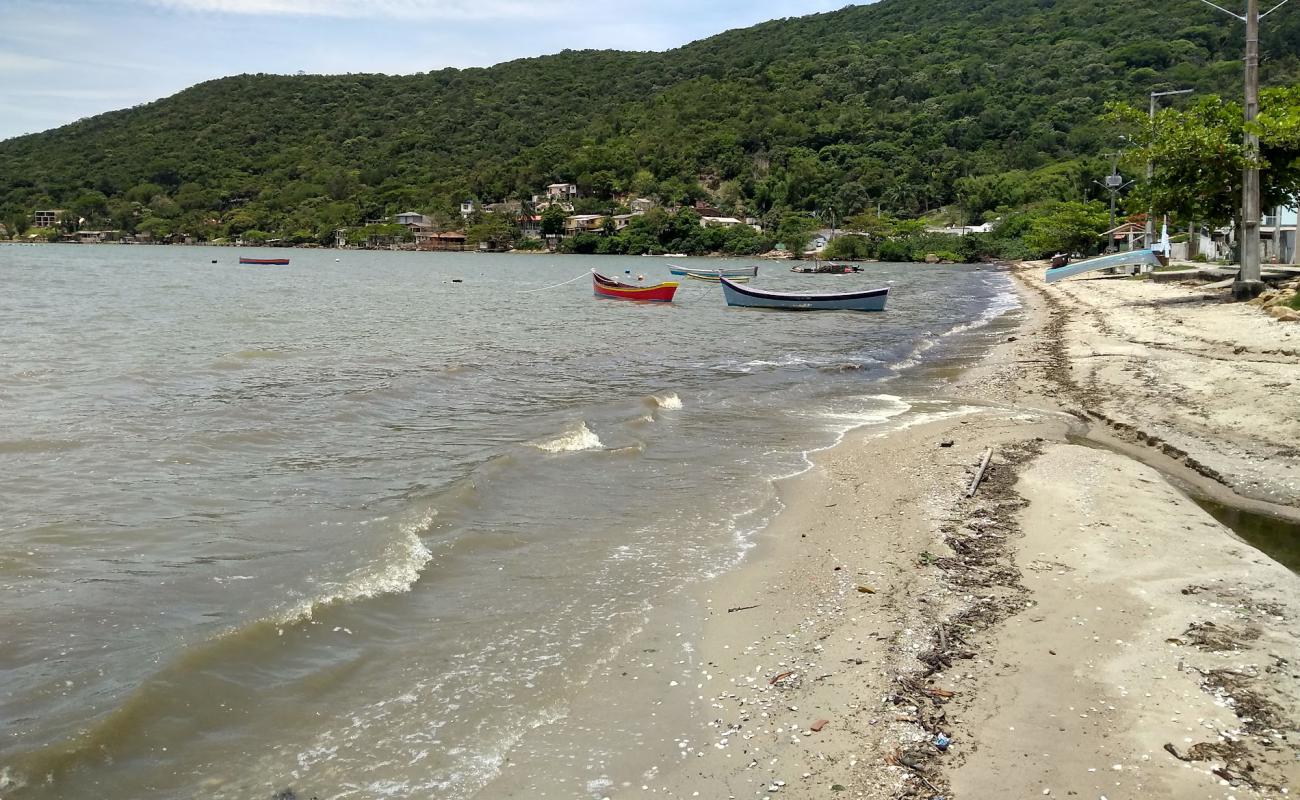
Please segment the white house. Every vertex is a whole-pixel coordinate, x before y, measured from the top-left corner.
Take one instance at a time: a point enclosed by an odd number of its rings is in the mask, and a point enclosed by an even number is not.
[[[566,201],[578,197],[578,188],[576,184],[566,183],[555,183],[547,186],[547,197],[553,200]]]
[[[1262,217],[1260,229],[1261,247],[1261,259],[1264,263],[1275,264],[1297,264],[1297,209],[1284,206],[1280,206]]]
[[[475,203],[471,200],[465,200],[460,205],[460,213],[464,219],[464,217],[468,217],[474,213]]]

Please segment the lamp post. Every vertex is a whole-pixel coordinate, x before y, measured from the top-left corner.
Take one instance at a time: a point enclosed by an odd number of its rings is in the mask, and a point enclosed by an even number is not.
[[[1259,295],[1265,288],[1260,278],[1260,188],[1258,164],[1259,145],[1258,136],[1252,130],[1252,124],[1258,112],[1258,46],[1260,21],[1289,1],[1281,0],[1266,12],[1260,14],[1258,0],[1248,0],[1245,16],[1230,11],[1209,0],[1200,1],[1246,24],[1245,64],[1244,151],[1246,162],[1243,173],[1243,189],[1240,255],[1240,271],[1232,288],[1235,299],[1248,299]]]
[[[1125,182],[1125,178],[1119,172],[1118,166],[1119,162],[1119,152],[1110,154],[1110,174],[1106,178],[1106,182],[1092,181],[1110,193],[1110,230],[1115,230],[1115,200],[1120,192],[1135,184],[1131,181]],[[1106,243],[1106,252],[1110,252],[1115,239]]]
[[[1149,96],[1149,115],[1154,137],[1155,120],[1158,98],[1167,96],[1189,94],[1195,90],[1189,89],[1171,91],[1151,92]],[[1149,209],[1145,225],[1144,238],[1144,248],[1150,249],[1154,241],[1154,208],[1152,204]],[[1154,173],[1154,162],[1149,158],[1146,167],[1146,176],[1148,183],[1152,180]]]

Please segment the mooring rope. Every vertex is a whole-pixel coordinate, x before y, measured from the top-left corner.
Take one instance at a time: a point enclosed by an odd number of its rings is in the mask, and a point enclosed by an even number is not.
[[[565,285],[590,276],[592,272],[588,271],[566,281],[548,286],[530,290],[523,290],[516,293],[531,293],[543,291]]]

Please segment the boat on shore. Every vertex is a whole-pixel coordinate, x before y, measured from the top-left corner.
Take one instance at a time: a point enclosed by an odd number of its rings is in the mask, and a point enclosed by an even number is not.
[[[290,262],[290,258],[254,258],[241,256],[238,262],[242,265],[284,266],[288,266]]]
[[[1117,267],[1153,267],[1161,266],[1161,261],[1153,251],[1148,249],[1122,252],[1065,264],[1050,267],[1045,274],[1045,282],[1052,283],[1065,278],[1101,269]]]
[[[671,302],[679,284],[675,282],[666,282],[645,286],[629,284],[593,271],[593,292],[597,297],[648,302]]]
[[[777,292],[739,285],[726,278],[719,278],[728,306],[806,311],[824,310],[883,311],[887,300],[889,288],[883,288],[852,292],[811,293],[791,292]]]
[[[670,274],[696,280],[716,282],[722,277],[730,278],[735,282],[746,282],[757,275],[758,266],[716,268],[712,269],[706,268],[693,268],[670,265]]]

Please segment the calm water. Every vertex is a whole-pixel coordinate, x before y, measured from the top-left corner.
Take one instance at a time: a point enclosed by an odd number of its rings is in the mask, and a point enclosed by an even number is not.
[[[860,276],[800,276],[763,264],[756,285],[772,288],[892,286],[884,314],[788,314],[725,308],[718,286],[686,283],[672,306],[593,299],[588,278],[545,290],[591,269],[668,277],[664,259],[294,251],[290,268],[240,267],[235,249],[0,245],[0,676],[0,797],[262,797],[291,784],[302,797],[470,797],[495,775],[523,733],[563,718],[575,688],[639,626],[660,600],[735,563],[777,508],[772,480],[804,469],[808,450],[828,446],[848,429],[901,415],[927,391],[926,363],[982,348],[981,324],[1014,306],[1004,274],[965,266],[870,265]]]

